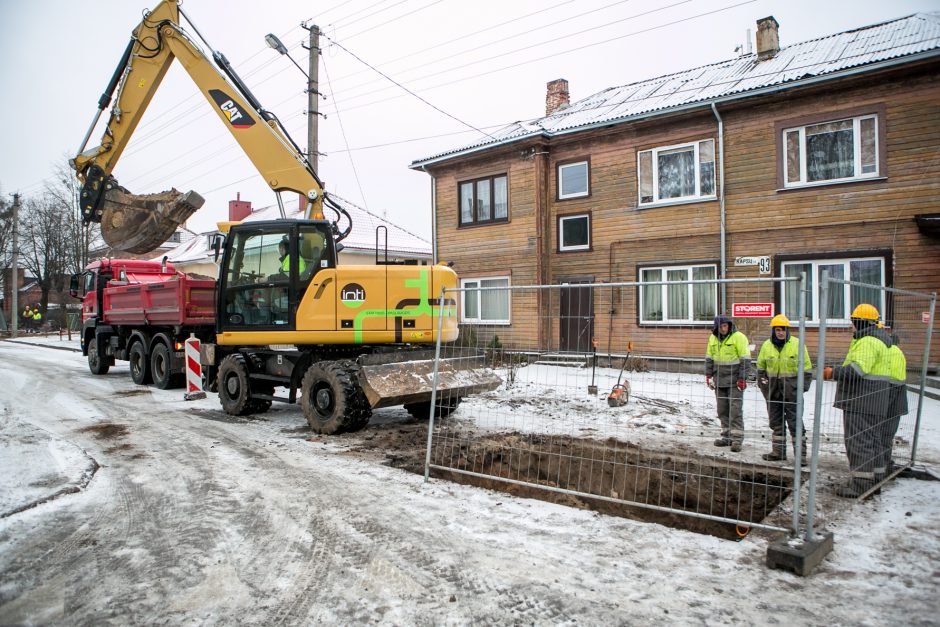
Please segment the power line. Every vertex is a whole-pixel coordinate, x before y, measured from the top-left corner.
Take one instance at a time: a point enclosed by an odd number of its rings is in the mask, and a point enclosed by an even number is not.
[[[758,0],[745,0],[745,1],[718,9],[647,28],[604,40],[578,46],[525,61],[512,64],[451,80],[421,89],[422,93],[436,89],[483,76],[490,76],[496,73],[585,49],[650,32],[709,15],[718,13],[756,2]],[[350,107],[345,110],[349,111],[399,98],[403,96],[392,96]],[[682,0],[683,3],[690,0]],[[465,67],[473,64],[466,64]]]
[[[419,100],[448,117],[478,132],[491,137],[489,134],[474,126],[446,112],[410,90],[382,72],[359,57],[334,40],[325,37],[332,43],[363,64],[371,68],[371,69]]]
[[[399,71],[399,74],[413,71],[430,65],[434,65],[449,59],[489,47],[494,42],[490,41],[443,56]],[[499,39],[499,44],[557,25],[557,22],[552,22],[507,36]],[[632,0],[618,0],[606,5],[565,18],[567,20],[572,20],[625,3]],[[472,63],[480,63],[530,48],[551,43],[556,43],[554,39],[542,42],[476,61]],[[613,25],[623,21],[629,20],[647,14],[643,13],[638,15],[611,22],[589,29],[574,33],[565,33],[566,37]],[[370,85],[376,81],[373,80],[344,88],[341,93]],[[458,66],[445,69],[436,73],[419,77],[412,80],[419,80],[464,67]],[[682,0],[684,1],[666,7],[662,7],[656,11],[667,9],[693,0]]]
[[[384,27],[396,21],[424,10],[441,2],[444,0],[433,0],[432,2],[422,7],[420,7],[409,12],[364,29],[352,35],[347,36],[343,39],[347,41],[353,38],[380,27]]]
[[[336,113],[344,143],[347,148],[347,155],[349,159],[360,194],[364,204],[368,205],[352,155],[348,150],[348,142],[340,114],[339,115],[338,107]],[[332,88],[330,85],[330,78],[325,59],[323,61],[324,74],[325,74],[327,80],[327,84],[332,92]]]
[[[449,67],[412,79],[412,83],[443,74],[444,74],[490,61],[503,58],[507,56],[542,46],[555,44],[558,39],[550,39],[496,54],[484,58],[469,62],[453,67]],[[629,16],[621,19],[571,33],[566,33],[566,37],[581,35],[621,23],[673,8],[694,1],[692,0],[680,0],[671,4],[659,7],[640,13]],[[361,94],[357,96],[352,96],[351,99],[361,98],[369,95],[374,91],[366,94]],[[599,43],[604,43],[628,36],[627,35],[607,40]],[[557,56],[565,53],[556,53],[542,59],[552,56]],[[757,0],[748,0],[742,4],[754,2]],[[478,47],[464,52],[469,52],[485,46]],[[666,25],[671,25],[679,22],[673,22]],[[379,91],[384,91],[390,88],[386,88]]]

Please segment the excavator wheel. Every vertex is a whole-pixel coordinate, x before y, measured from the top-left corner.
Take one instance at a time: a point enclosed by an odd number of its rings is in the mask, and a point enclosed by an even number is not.
[[[146,353],[142,342],[136,340],[129,351],[129,361],[131,378],[137,385],[145,385],[151,383],[152,381],[149,359]]]
[[[438,399],[433,412],[434,418],[444,418],[456,411],[461,399],[458,397],[450,397],[442,399]],[[411,416],[419,420],[426,420],[430,419],[432,407],[430,401],[405,404],[403,407]]]
[[[329,435],[358,430],[366,425],[371,415],[371,410],[356,377],[355,366],[351,361],[323,361],[312,364],[305,373],[301,386],[301,404],[305,416],[312,430],[317,433]]]
[[[241,416],[253,413],[255,408],[250,397],[250,387],[246,362],[244,356],[240,354],[233,354],[225,357],[219,366],[218,377],[218,389],[219,399],[224,411],[231,415]]]

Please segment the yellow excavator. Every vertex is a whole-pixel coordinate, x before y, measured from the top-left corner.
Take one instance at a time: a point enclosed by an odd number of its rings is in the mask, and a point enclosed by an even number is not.
[[[211,61],[179,23],[182,12],[177,0],[163,0],[137,27],[98,105],[98,112],[71,164],[82,185],[80,195],[83,220],[100,222],[103,239],[115,250],[145,254],[163,242],[204,202],[197,193],[168,192],[139,196],[121,187],[111,173],[172,61],[178,60],[273,191],[294,191],[307,200],[304,218],[221,224],[215,251],[221,258],[216,298],[214,336],[203,340],[201,354],[206,389],[217,391],[224,411],[239,416],[267,410],[273,401],[299,402],[312,429],[327,434],[358,430],[367,424],[373,408],[402,404],[413,416],[448,415],[466,395],[494,389],[502,380],[483,366],[483,356],[469,350],[436,362],[430,344],[457,341],[456,301],[440,299],[444,289],[458,286],[455,271],[443,264],[424,266],[382,262],[377,238],[376,266],[338,265],[338,253],[353,224],[347,211],[327,195],[309,163],[274,115],[263,109],[221,53],[213,51]],[[83,349],[105,364],[128,349],[118,331],[83,336]],[[100,145],[86,150],[88,140],[113,97],[114,103]],[[324,206],[336,213],[336,220],[324,219]],[[170,359],[184,359],[179,345]],[[436,380],[436,404],[430,403]],[[287,389],[286,396],[278,396],[277,388]]]

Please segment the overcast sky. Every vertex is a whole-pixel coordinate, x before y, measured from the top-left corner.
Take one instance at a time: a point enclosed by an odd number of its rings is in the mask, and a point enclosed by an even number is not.
[[[253,2],[246,0],[186,0],[182,9],[214,49],[223,52],[265,107],[275,112],[301,147],[307,147],[305,78],[291,62],[265,46],[264,34],[277,33],[303,68],[307,67],[303,21],[320,25],[325,35],[431,103],[448,116],[390,82],[324,38],[320,75],[321,102],[319,174],[331,191],[424,236],[430,238],[430,176],[407,168],[412,161],[470,143],[484,130],[544,115],[545,84],[555,78],[567,78],[573,102],[609,87],[731,58],[749,31],[753,43],[757,19],[773,14],[779,22],[782,46],[922,11],[940,11],[939,0],[860,0],[849,2],[734,0],[349,0]],[[59,163],[76,153],[95,112],[97,103],[144,8],[154,8],[157,0],[0,0],[0,119],[5,120],[0,158],[0,192],[36,195]],[[121,184],[136,193],[195,189],[208,200],[190,221],[189,227],[203,232],[227,216],[227,202],[238,194],[258,207],[274,204],[274,196],[178,64],[172,67],[114,173]],[[100,143],[100,126],[89,145]]]

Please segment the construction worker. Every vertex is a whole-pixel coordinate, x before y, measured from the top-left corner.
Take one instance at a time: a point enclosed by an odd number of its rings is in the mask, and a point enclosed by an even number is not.
[[[34,333],[39,333],[41,328],[42,319],[42,315],[38,305],[34,307],[32,317],[34,327],[33,329]]]
[[[758,383],[767,404],[769,423],[772,433],[772,452],[761,455],[763,459],[769,461],[786,460],[787,438],[787,429],[792,437],[795,455],[797,437],[796,428],[797,406],[797,394],[807,392],[812,383],[812,365],[808,351],[804,345],[803,364],[799,361],[799,339],[791,335],[789,330],[790,322],[784,314],[778,314],[770,321],[771,335],[762,345],[757,359]],[[807,452],[804,428],[799,435],[801,442],[801,465],[805,465]],[[798,373],[801,366],[804,372],[803,388],[800,392],[797,388]]]
[[[31,307],[28,305],[26,305],[21,315],[23,326],[24,332],[29,333],[33,323],[33,313]]]
[[[890,335],[892,343],[887,352],[888,366],[888,373],[890,377],[889,399],[885,422],[882,433],[882,457],[880,463],[876,463],[874,470],[875,474],[875,479],[880,481],[886,475],[894,472],[895,466],[893,459],[893,443],[902,416],[907,414],[909,410],[906,385],[907,375],[906,358],[899,345],[900,341],[898,331]]]
[[[730,446],[733,453],[741,451],[744,434],[743,409],[743,394],[746,387],[746,378],[751,356],[747,336],[736,330],[732,319],[720,314],[714,320],[713,327],[707,343],[705,363],[706,385],[715,391],[718,417],[721,424],[721,437],[714,441],[714,445],[718,447]]]
[[[279,243],[279,259],[281,263],[280,267],[280,271],[285,274],[289,273],[290,267],[291,257],[288,252],[289,248],[289,243],[286,235]],[[298,272],[302,273],[306,270],[306,265],[304,260],[301,256],[298,260]]]
[[[856,498],[873,487],[876,481],[875,469],[882,463],[882,440],[889,398],[888,351],[893,341],[878,325],[879,313],[872,304],[860,304],[852,311],[851,318],[854,334],[842,366],[824,368],[824,379],[837,381],[834,407],[843,410],[844,439],[851,475],[849,481],[836,489],[836,495],[848,498]]]

